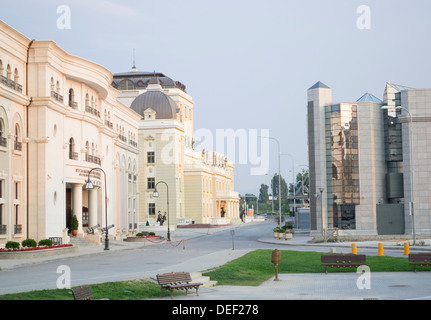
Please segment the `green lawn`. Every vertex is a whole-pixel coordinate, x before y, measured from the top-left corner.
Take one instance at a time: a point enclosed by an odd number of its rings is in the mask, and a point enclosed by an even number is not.
[[[160,287],[158,284],[144,280],[130,280],[132,281],[110,282],[90,285],[93,295],[93,299],[99,299],[108,298],[111,300],[139,300],[151,298],[160,297]],[[74,300],[71,290],[65,289],[55,289],[53,290],[44,290],[13,294],[0,295],[0,300]],[[162,296],[169,296],[170,292],[166,290]]]
[[[217,281],[219,285],[230,285],[257,286],[275,276],[275,268],[271,261],[272,250],[256,250],[215,269],[203,273],[203,275],[208,276]],[[160,297],[160,286],[156,283],[141,279],[131,281],[111,282],[90,285],[95,299],[109,298],[111,300],[139,300]],[[281,251],[282,260],[279,265],[279,273],[325,273],[325,268],[321,266],[320,255],[329,253],[290,251]],[[402,271],[413,272],[413,267],[409,265],[408,257],[372,256],[367,256],[367,264],[372,272],[398,272]],[[70,290],[62,289],[52,290],[33,291],[28,293],[10,294],[0,296],[0,300],[74,300]],[[328,268],[328,272],[356,272],[356,268]],[[417,271],[431,270],[429,267],[417,267]],[[169,292],[165,291],[163,296],[170,296]],[[184,294],[183,292],[173,294]]]
[[[275,275],[275,268],[271,261],[272,250],[257,250],[249,253],[218,268],[202,273],[206,276],[210,276],[211,280],[215,280],[221,285],[232,285],[257,286]],[[326,268],[321,266],[321,255],[328,253],[310,252],[288,251],[281,251],[282,260],[278,267],[280,273],[324,273]],[[409,265],[408,257],[372,256],[367,256],[367,264],[370,268],[370,272],[393,272],[406,271],[413,272],[413,267]],[[328,273],[333,272],[356,272],[356,268],[328,268]],[[418,266],[418,270],[431,270],[425,267],[421,269]]]

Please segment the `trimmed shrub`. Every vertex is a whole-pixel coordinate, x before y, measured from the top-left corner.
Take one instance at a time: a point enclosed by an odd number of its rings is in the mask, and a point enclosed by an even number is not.
[[[52,240],[48,239],[43,239],[39,241],[38,245],[41,246],[51,246],[53,245]]]
[[[23,240],[21,244],[22,244],[22,247],[26,247],[33,248],[37,246],[37,242],[33,239],[25,239],[27,240]]]
[[[18,249],[16,250],[20,249],[20,244],[17,242],[12,241],[8,241],[5,246],[6,249]]]
[[[73,215],[72,219],[71,220],[71,230],[78,230],[79,226],[79,222],[76,216],[77,215]]]

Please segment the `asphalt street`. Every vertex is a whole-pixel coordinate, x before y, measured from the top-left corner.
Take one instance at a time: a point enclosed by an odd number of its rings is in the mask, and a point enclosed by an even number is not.
[[[80,247],[78,253],[29,261],[10,261],[0,260],[0,294],[13,293],[35,290],[56,288],[61,272],[65,266],[70,270],[71,286],[143,278],[153,278],[159,273],[178,271],[198,272],[216,267],[256,249],[271,249],[347,253],[351,252],[351,243],[327,243],[313,244],[309,243],[310,238],[307,234],[295,233],[292,240],[277,240],[272,237],[272,229],[276,224],[267,222],[236,225],[222,228],[198,229],[179,229],[172,232],[172,243],[128,243],[111,241],[109,251],[103,250],[103,246]],[[431,272],[415,272],[390,273],[370,273],[365,276],[355,273],[305,274],[279,274],[279,281],[269,280],[257,287],[221,286],[200,289],[200,295],[176,296],[175,300],[349,300],[397,300],[401,299],[424,300],[431,300],[431,291],[428,284],[431,283]],[[358,254],[377,255],[377,241],[358,242]],[[385,255],[404,256],[403,247],[397,242],[385,242]],[[421,251],[431,251],[431,247],[427,245],[415,248]]]

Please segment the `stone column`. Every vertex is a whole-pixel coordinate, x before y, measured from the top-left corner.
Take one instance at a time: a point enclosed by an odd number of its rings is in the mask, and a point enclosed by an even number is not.
[[[99,188],[95,187],[94,188],[94,189],[88,191],[89,203],[89,220],[88,224],[90,228],[98,224],[98,192]]]
[[[82,209],[83,189],[82,191],[83,184],[74,184],[73,187],[72,195],[73,201],[73,206],[72,211],[73,209],[73,214],[77,217],[79,224],[78,230],[78,234],[83,234],[82,221]]]

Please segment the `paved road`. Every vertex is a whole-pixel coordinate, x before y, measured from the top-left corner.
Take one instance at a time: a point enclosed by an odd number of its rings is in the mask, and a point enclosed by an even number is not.
[[[57,271],[58,266],[67,266],[71,272],[72,286],[102,282],[154,277],[158,273],[177,271],[185,271],[194,272],[209,269],[223,264],[255,249],[273,249],[329,252],[331,250],[341,253],[351,252],[350,244],[307,244],[309,236],[297,234],[289,241],[277,241],[268,236],[275,225],[271,223],[260,223],[213,229],[201,229],[177,230],[172,233],[172,244],[167,243],[150,245],[131,245],[120,248],[119,243],[111,242],[111,251],[105,252],[102,247],[82,248],[88,250],[87,254],[49,260],[29,266],[17,267],[0,271],[0,294],[55,288],[60,275]],[[356,285],[359,275],[353,272],[348,274],[312,274],[280,275],[280,283],[270,280],[258,287],[253,288],[247,287],[219,286],[212,288],[203,288],[199,297],[192,295],[175,299],[227,300],[268,299],[316,299],[320,300],[333,299],[362,299],[366,298],[389,299],[431,299],[431,291],[426,283],[431,283],[431,272],[386,273],[372,274],[372,290],[359,290]],[[375,243],[358,243],[358,253],[377,256],[377,247]],[[402,247],[385,248],[385,255],[403,256]],[[234,242],[230,232],[234,230]],[[182,239],[187,239],[183,248]],[[280,292],[275,297],[273,292]]]
[[[273,226],[269,224],[255,225],[226,228],[222,230],[207,229],[198,229],[183,231],[179,230],[172,233],[172,244],[166,243],[136,247],[135,249],[104,252],[102,247],[96,247],[94,254],[57,259],[33,265],[4,270],[0,272],[0,294],[29,291],[39,289],[49,289],[57,287],[57,280],[62,273],[57,273],[59,266],[66,266],[70,269],[72,286],[94,283],[153,277],[158,273],[169,272],[176,270],[193,272],[214,267],[236,258],[255,248],[269,248],[273,246],[255,241]],[[235,230],[234,250],[232,250],[232,238],[230,230]],[[183,238],[187,238],[183,248],[183,243],[178,244]],[[115,244],[112,243],[110,248],[114,249]]]

